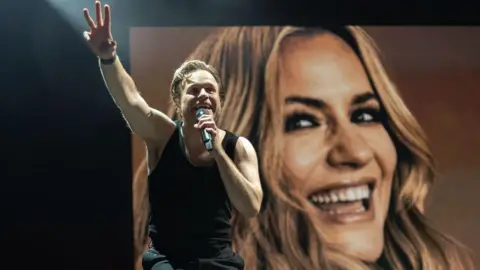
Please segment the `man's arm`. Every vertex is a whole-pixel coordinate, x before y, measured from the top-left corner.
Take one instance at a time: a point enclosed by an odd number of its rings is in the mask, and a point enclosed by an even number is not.
[[[102,14],[102,6],[100,1],[95,1],[95,13],[96,23],[91,17],[88,9],[84,9],[83,13],[90,30],[84,32],[84,37],[89,47],[92,51],[99,59],[101,71],[108,90],[127,121],[132,131],[144,140],[148,144],[149,141],[156,142],[152,145],[157,145],[165,139],[161,134],[173,130],[175,126],[174,122],[164,114],[149,107],[137,90],[135,84],[130,76],[123,67],[120,61],[116,55],[116,43],[112,37],[111,26],[111,11],[109,5],[104,5],[104,14]],[[113,63],[103,64],[101,59],[113,59]]]
[[[101,71],[107,87],[112,97],[124,116],[128,124],[133,132],[147,142],[162,139],[160,134],[175,127],[175,123],[165,114],[150,107],[140,95],[132,78],[126,71],[118,58],[111,65],[100,64]]]
[[[240,137],[237,142],[235,152],[234,162],[230,159],[222,147],[212,153],[214,156],[228,196],[234,207],[244,216],[248,218],[252,218],[259,212],[263,196],[263,192],[261,187],[257,157],[255,149],[247,139]]]

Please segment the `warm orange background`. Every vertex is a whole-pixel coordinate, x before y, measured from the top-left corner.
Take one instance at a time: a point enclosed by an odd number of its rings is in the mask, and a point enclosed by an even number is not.
[[[429,197],[426,207],[427,216],[442,230],[454,236],[473,250],[475,266],[480,264],[480,211],[476,205],[480,202],[480,33],[480,27],[365,27],[368,33],[374,38],[386,59],[386,65],[406,102],[425,130],[429,137],[433,152],[438,161],[440,175]],[[130,32],[130,59],[132,75],[139,89],[150,105],[166,112],[169,102],[169,86],[174,71],[212,28],[196,27],[187,28],[132,28]],[[133,167],[135,172],[145,155],[144,144],[138,139],[133,137]]]

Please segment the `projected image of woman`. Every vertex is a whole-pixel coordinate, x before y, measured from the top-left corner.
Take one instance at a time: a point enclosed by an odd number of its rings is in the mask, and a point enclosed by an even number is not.
[[[188,58],[205,61],[217,68],[224,83],[226,93],[222,117],[218,123],[221,127],[246,137],[256,144],[259,152],[265,197],[261,214],[252,220],[235,219],[235,245],[246,261],[246,269],[369,269],[376,266],[385,269],[474,269],[461,246],[452,239],[435,229],[423,214],[423,202],[434,179],[433,161],[423,131],[398,94],[379,58],[374,43],[360,27],[351,27],[334,29],[279,27],[234,27],[220,29],[205,39]]]

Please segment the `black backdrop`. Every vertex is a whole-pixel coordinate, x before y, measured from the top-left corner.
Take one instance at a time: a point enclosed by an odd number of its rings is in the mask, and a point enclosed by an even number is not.
[[[132,269],[131,156],[129,131],[105,88],[94,57],[84,45],[80,32],[73,28],[54,10],[42,0],[2,1],[0,5],[0,23],[2,31],[0,35],[0,117],[2,169],[0,195],[0,246],[0,269],[100,269]],[[205,4],[188,5],[183,1],[158,1],[152,6],[152,1],[121,1],[114,2],[120,27],[114,26],[119,35],[119,43],[124,46],[120,53],[124,63],[128,68],[128,27],[146,25],[222,25],[245,24],[312,24],[316,21],[335,23],[381,24],[470,23],[478,22],[478,9],[458,1],[446,8],[446,4],[433,6],[430,1],[416,2],[414,7],[404,2],[380,1],[366,5],[363,1],[354,3],[324,2],[317,8],[305,5],[289,6],[277,2],[273,5],[251,1],[209,1]],[[87,1],[90,8],[94,5]]]
[[[1,85],[2,153],[6,162],[6,176],[2,174],[1,200],[3,235],[7,240],[2,242],[0,269],[116,269],[132,269],[131,240],[131,192],[130,137],[125,124],[111,100],[103,84],[96,60],[84,44],[81,33],[75,30],[59,16],[45,1],[2,1],[9,9],[2,9],[1,65],[2,77]]]

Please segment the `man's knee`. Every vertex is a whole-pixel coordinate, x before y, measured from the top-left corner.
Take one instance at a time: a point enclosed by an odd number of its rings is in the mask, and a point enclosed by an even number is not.
[[[151,249],[150,249],[142,255],[142,264],[143,270],[174,270],[174,269],[171,264],[167,257],[165,255],[161,254],[155,250]]]

